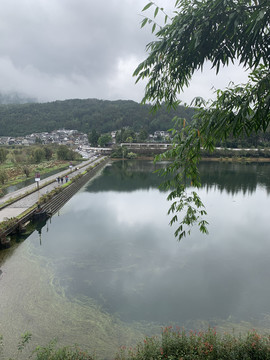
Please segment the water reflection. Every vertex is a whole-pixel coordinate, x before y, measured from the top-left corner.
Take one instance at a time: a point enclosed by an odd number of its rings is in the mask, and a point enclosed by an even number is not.
[[[203,184],[201,195],[207,207],[210,225],[210,236],[203,236],[194,230],[191,237],[177,243],[168,224],[166,195],[155,188],[161,180],[148,170],[150,163],[138,162],[118,163],[107,167],[102,175],[89,184],[64,207],[62,216],[54,217],[49,232],[42,232],[42,247],[36,242],[35,252],[51,260],[61,284],[70,298],[79,298],[85,296],[92,299],[106,311],[115,314],[125,321],[145,321],[163,323],[175,322],[181,325],[188,320],[202,319],[209,321],[214,319],[259,320],[264,318],[265,314],[270,312],[270,292],[269,281],[270,277],[269,254],[269,221],[268,216],[269,200],[265,193],[269,183],[269,167],[251,166],[236,167],[229,164],[210,164],[201,169]],[[34,237],[30,240],[35,244]]]
[[[216,188],[221,191],[225,191],[230,194],[234,194],[240,191],[245,194],[247,193],[252,194],[256,190],[257,186],[261,186],[265,188],[268,194],[270,193],[270,163],[246,163],[248,164],[231,163],[205,162],[200,165],[200,169],[202,184],[203,187],[210,190]]]
[[[92,182],[86,187],[86,190],[91,192],[104,191],[114,191],[121,192],[132,191],[140,189],[144,189],[157,188],[161,183],[162,179],[158,177],[156,171],[159,169],[164,167],[164,163],[160,163],[154,164],[152,160],[147,161],[133,160],[131,161],[119,161],[115,162],[110,166],[108,166],[104,169],[103,176]]]
[[[230,194],[234,194],[240,192],[252,194],[256,190],[257,186],[261,186],[266,189],[267,193],[270,193],[270,163],[249,163],[245,164],[237,163],[203,162],[199,166],[201,178],[202,187],[210,190],[216,188],[221,191],[225,191]],[[157,176],[156,171],[164,167],[164,163],[158,163],[154,164],[151,160],[147,161],[133,160],[132,161],[116,162],[109,166],[104,170],[104,176],[86,186],[87,191],[95,192],[100,191],[119,191],[117,192],[133,191],[139,189],[145,189],[156,188],[162,183],[162,178]]]

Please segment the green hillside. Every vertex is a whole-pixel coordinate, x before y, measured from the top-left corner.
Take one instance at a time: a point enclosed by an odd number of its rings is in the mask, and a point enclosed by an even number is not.
[[[142,105],[133,101],[123,101],[125,100],[112,101],[93,99],[86,99],[84,100],[76,99],[59,101],[44,103],[8,104],[0,105],[0,136],[22,136],[30,133],[56,130],[61,128],[74,129],[87,133],[94,129],[101,133],[117,130],[127,126],[131,127],[136,131],[144,129],[151,133],[157,130],[168,130],[172,125],[171,119],[177,115],[188,119],[192,118],[193,110],[180,106],[174,111],[169,112],[165,106],[155,113],[150,112],[152,106],[148,105]]]

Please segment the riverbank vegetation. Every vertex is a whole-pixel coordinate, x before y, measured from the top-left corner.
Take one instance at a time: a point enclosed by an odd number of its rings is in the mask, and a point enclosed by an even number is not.
[[[34,178],[37,171],[42,177],[42,175],[55,171],[67,169],[71,161],[76,162],[81,160],[81,156],[66,146],[62,145],[50,145],[46,146],[38,145],[34,145],[29,147],[17,146],[8,146],[0,148],[0,198],[4,193],[4,189],[12,185],[15,185],[26,180],[27,179]]]
[[[265,161],[270,158],[270,148],[249,148],[251,149],[239,148],[235,149],[229,148],[216,148],[211,151],[201,149],[201,157],[203,158],[212,159],[210,158],[215,158],[223,160],[228,159],[247,159],[250,161],[256,161],[260,159],[260,161]]]
[[[83,351],[76,346],[57,347],[57,341],[53,340],[46,346],[39,346],[34,349],[28,357],[24,354],[24,350],[28,350],[29,344],[31,342],[32,334],[28,332],[22,334],[19,342],[17,346],[17,353],[15,358],[9,358],[9,360],[18,360],[21,358],[26,359],[26,358],[30,359],[41,360],[95,360],[95,356],[90,356],[87,352]],[[0,357],[2,360],[2,355],[4,351],[4,341],[3,336],[0,335]]]
[[[250,332],[244,336],[238,336],[230,334],[218,334],[213,328],[205,332],[190,331],[188,334],[185,330],[178,329],[174,330],[170,327],[166,327],[163,331],[161,337],[156,337],[146,338],[143,343],[138,344],[136,348],[122,348],[116,357],[117,360],[137,360],[146,359],[144,360],[157,359],[202,360],[206,359],[221,360],[260,359],[270,359],[270,339],[269,335],[263,336],[254,331]]]
[[[178,328],[174,329],[170,326],[163,329],[161,336],[150,337],[146,337],[143,342],[138,343],[135,347],[122,346],[114,357],[113,360],[161,360],[165,359],[192,360],[231,360],[254,360],[266,360],[270,359],[270,335],[262,335],[253,330],[244,335],[226,334],[220,334],[211,328],[206,331],[191,331],[187,332]],[[41,360],[97,360],[97,358],[93,353],[92,355],[76,346],[68,347],[57,347],[57,343],[55,340],[50,342],[47,346],[39,346],[34,349],[28,359]],[[21,340],[18,345],[18,353],[16,358],[19,359],[25,347],[28,346],[31,339],[31,334],[27,333],[22,335]],[[3,350],[3,338],[1,338],[0,349],[1,356],[1,344]]]
[[[201,150],[201,160],[227,161],[252,162],[266,162],[270,161],[270,148],[251,148],[247,149],[243,148],[226,148],[221,147],[213,149],[213,151]],[[111,154],[111,158],[121,159],[148,158],[154,159],[158,153],[153,151],[150,146],[149,148],[141,149],[139,153],[136,153],[136,149],[133,149],[135,152],[130,152],[126,146],[115,146]]]

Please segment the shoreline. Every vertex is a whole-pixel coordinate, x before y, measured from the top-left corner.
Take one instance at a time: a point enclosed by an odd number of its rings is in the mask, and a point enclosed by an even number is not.
[[[264,163],[269,163],[270,161],[270,156],[269,158],[265,158],[257,157],[259,158],[253,157],[202,157],[200,161],[207,162],[225,162],[244,163],[244,164],[249,163],[257,163],[255,162]],[[134,159],[135,160],[154,160],[155,158],[156,157],[150,156],[139,156]],[[121,158],[112,158],[110,159],[114,161],[117,160],[124,160]],[[123,159],[126,160],[132,160],[130,159]],[[167,160],[163,159],[165,160],[163,161],[169,161]]]

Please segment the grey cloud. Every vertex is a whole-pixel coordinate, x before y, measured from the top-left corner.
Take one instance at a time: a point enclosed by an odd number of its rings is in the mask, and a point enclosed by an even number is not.
[[[1,92],[16,91],[30,95],[34,95],[42,101],[70,98],[82,98],[93,97],[107,99],[132,99],[139,102],[143,96],[144,83],[134,86],[135,80],[132,75],[135,68],[146,56],[145,49],[146,45],[152,38],[150,27],[140,29],[141,15],[141,10],[148,1],[142,0],[114,0],[110,1],[76,0],[5,0],[1,3],[0,24],[0,34],[1,38],[0,53],[0,64]],[[210,88],[203,79],[203,83],[196,81],[194,90],[189,97],[197,96],[199,91],[205,87]],[[173,0],[162,1],[163,7],[173,9]]]
[[[4,26],[6,35],[0,50],[1,55],[8,54],[15,66],[25,66],[32,64],[41,71],[56,74],[68,72],[82,72],[86,74],[96,73],[97,68],[103,69],[110,66],[116,58],[122,54],[132,51],[137,52],[134,48],[136,33],[140,33],[139,20],[136,25],[136,17],[131,9],[124,3],[124,5],[119,1],[106,3],[100,2],[96,3],[87,1],[76,2],[72,0],[67,2],[55,1],[52,6],[52,1],[42,5],[42,1],[32,1],[31,11],[25,6],[24,1],[18,2],[18,8],[11,13],[9,5],[2,15],[9,17]]]

